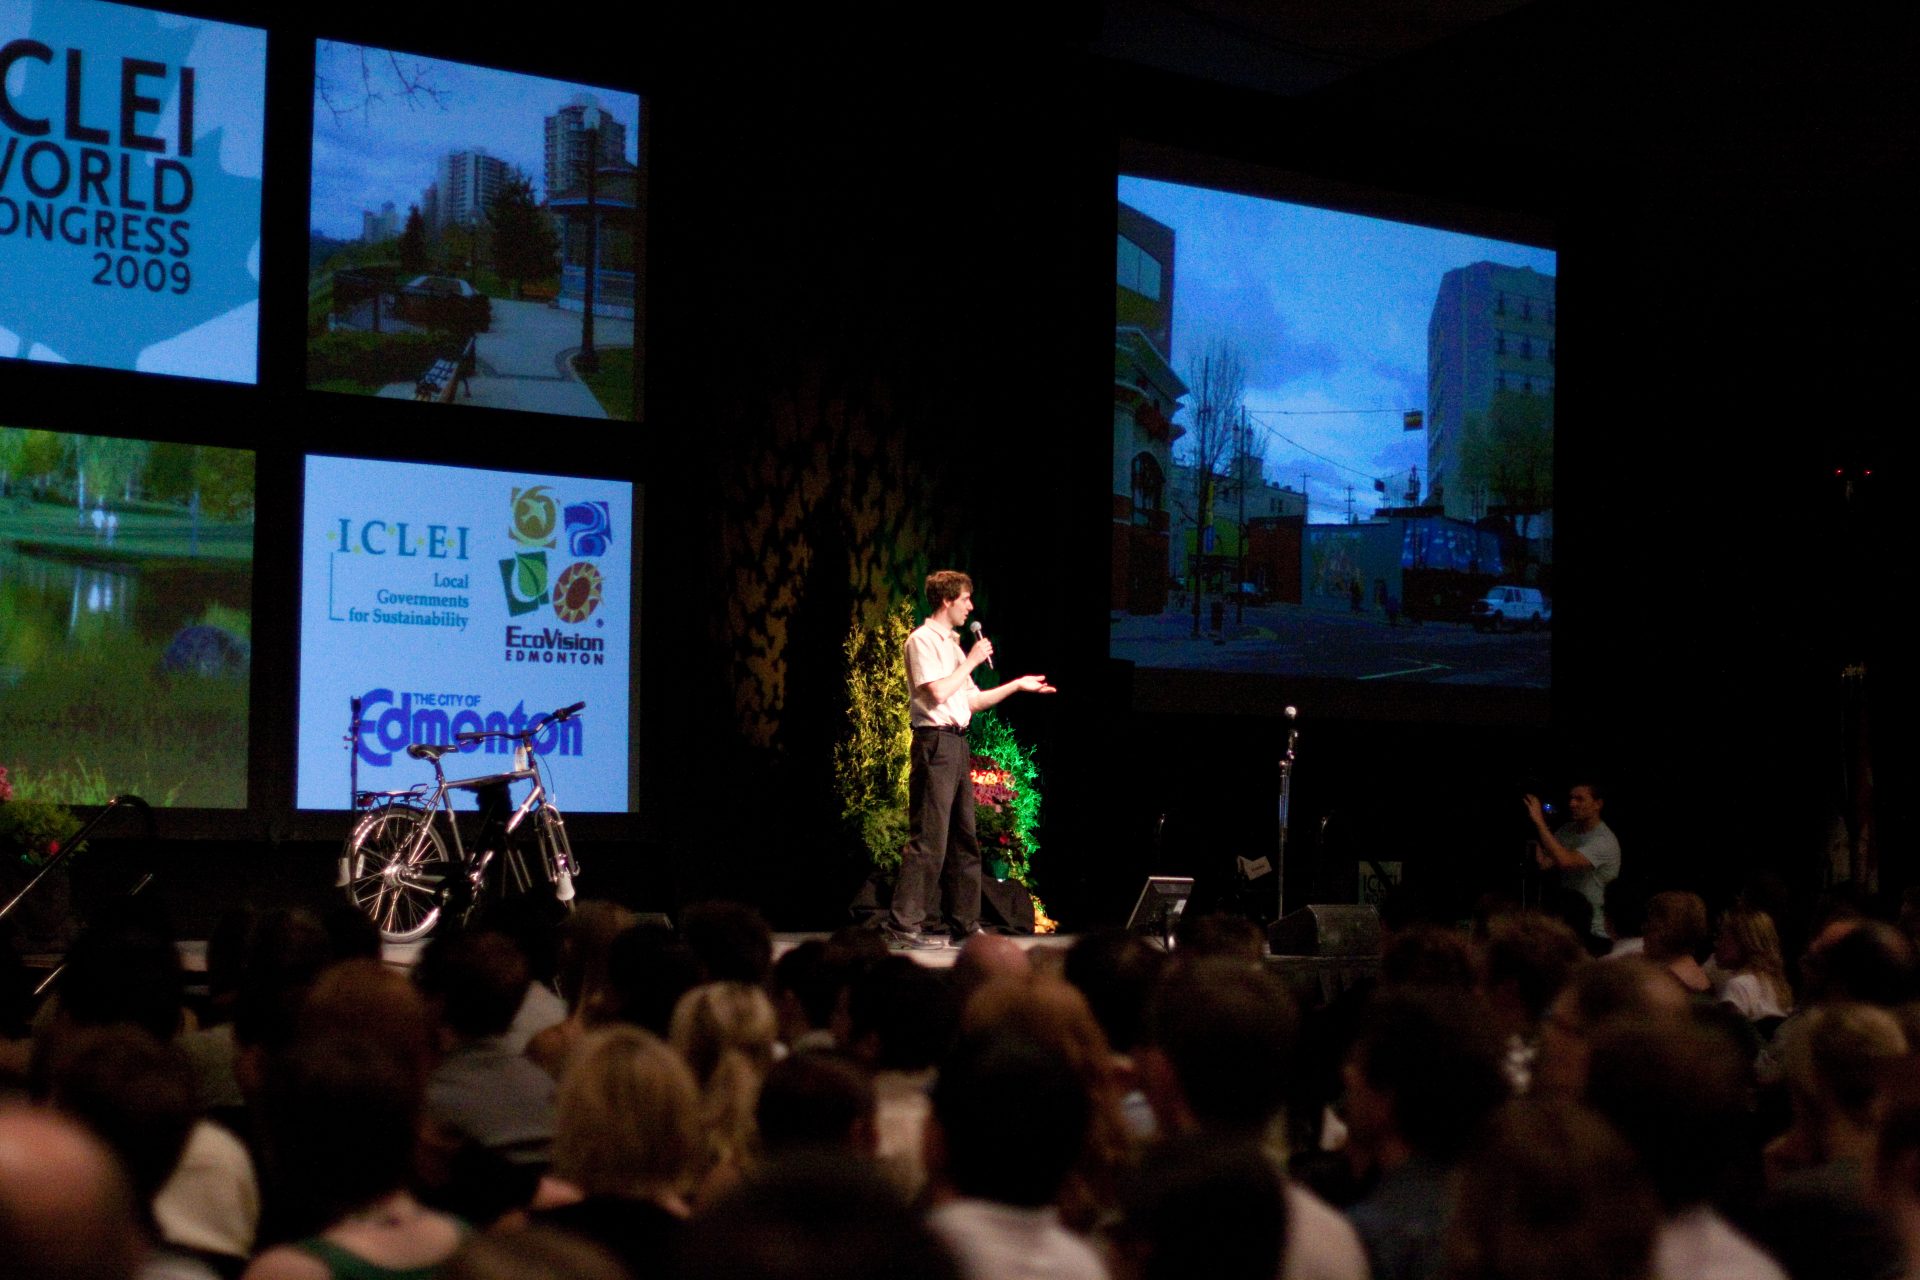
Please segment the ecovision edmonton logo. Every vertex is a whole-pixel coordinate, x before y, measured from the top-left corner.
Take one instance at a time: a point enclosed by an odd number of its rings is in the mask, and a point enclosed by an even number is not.
[[[606,639],[581,635],[549,625],[534,627],[530,616],[550,607],[557,622],[578,626],[592,620],[605,602],[606,579],[594,561],[608,552],[614,539],[608,502],[598,500],[559,504],[545,485],[511,489],[509,532],[516,548],[499,564],[509,617],[528,618],[529,625],[510,624],[505,628],[503,662],[518,663],[605,665]],[[550,580],[549,551],[557,551],[564,536],[566,567]],[[604,617],[593,621],[593,626],[604,626]]]

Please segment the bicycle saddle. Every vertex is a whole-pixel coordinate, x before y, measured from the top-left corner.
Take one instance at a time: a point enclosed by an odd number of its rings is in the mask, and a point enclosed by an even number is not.
[[[460,749],[456,745],[444,744],[414,743],[407,748],[407,753],[410,757],[421,760],[437,760],[447,754],[453,753]]]

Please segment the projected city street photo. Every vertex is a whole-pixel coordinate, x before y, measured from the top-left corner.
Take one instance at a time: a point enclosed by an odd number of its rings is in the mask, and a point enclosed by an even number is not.
[[[115,794],[132,793],[157,806],[240,808],[246,805],[255,477],[251,451],[0,426],[0,762],[17,797],[67,803],[102,803]]]
[[[644,381],[642,348],[645,176],[638,95],[325,40],[316,47],[312,195],[309,232],[308,385],[319,390],[637,422]]]
[[[1240,194],[1122,176],[1117,199],[1111,655],[1147,668],[1548,689],[1554,586],[1553,519],[1557,254],[1547,249]]]

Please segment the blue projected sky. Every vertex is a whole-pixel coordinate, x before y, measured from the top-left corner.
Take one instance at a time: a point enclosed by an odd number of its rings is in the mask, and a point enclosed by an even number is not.
[[[362,231],[362,215],[391,200],[402,217],[434,180],[437,161],[448,152],[479,149],[518,167],[533,181],[536,198],[544,199],[544,120],[583,93],[627,127],[626,161],[637,162],[640,102],[637,94],[322,40],[316,50],[311,231],[337,239],[357,239]]]
[[[1428,322],[1441,278],[1448,270],[1485,260],[1557,276],[1557,255],[1549,250],[1230,193],[1122,176],[1118,199],[1173,229],[1175,237],[1171,366],[1184,378],[1191,362],[1218,338],[1238,345],[1246,363],[1246,403],[1263,432],[1267,479],[1299,489],[1305,474],[1313,523],[1344,519],[1350,484],[1356,514],[1366,516],[1386,500],[1402,501],[1410,468],[1418,466],[1425,489],[1426,433],[1402,429],[1402,411],[1426,408]],[[1373,478],[1386,479],[1388,495],[1374,492]]]

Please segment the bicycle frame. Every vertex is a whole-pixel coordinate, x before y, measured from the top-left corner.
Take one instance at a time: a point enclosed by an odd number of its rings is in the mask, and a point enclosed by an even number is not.
[[[497,853],[502,870],[495,886],[499,892],[527,892],[543,876],[563,905],[574,900],[573,878],[578,869],[567,840],[563,817],[553,802],[531,745],[549,722],[566,720],[585,704],[574,704],[518,732],[462,733],[453,744],[412,744],[407,754],[430,763],[435,780],[394,791],[355,792],[356,806],[366,809],[340,855],[338,883],[388,936],[401,940],[429,931],[443,909],[463,918],[489,890],[489,876]],[[478,776],[447,779],[443,756],[496,736],[515,743],[512,769]],[[481,833],[473,849],[468,849],[451,797],[454,791],[481,792]],[[541,877],[535,876],[519,843],[532,818]],[[530,781],[528,795],[509,809],[511,784]],[[414,919],[403,922],[395,915],[402,899],[414,904]],[[439,903],[427,913],[422,905],[427,899]],[[438,875],[426,869],[436,866],[446,869]]]

